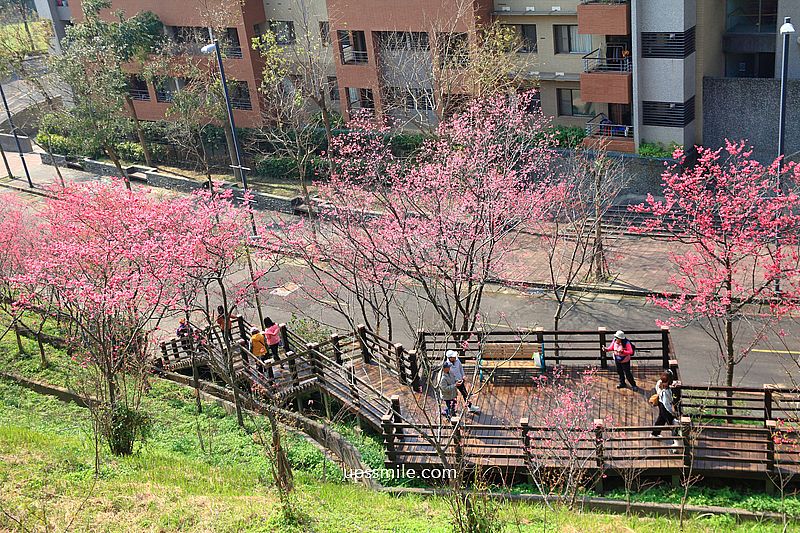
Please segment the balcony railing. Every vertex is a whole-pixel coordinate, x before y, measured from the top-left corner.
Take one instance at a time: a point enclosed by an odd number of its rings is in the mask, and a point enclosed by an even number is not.
[[[597,136],[619,138],[626,138],[633,139],[634,135],[634,127],[629,125],[616,124],[611,121],[606,115],[601,113],[592,118],[586,125],[586,130],[587,136]]]
[[[583,4],[610,4],[614,5],[619,4],[626,4],[630,3],[630,0],[581,0],[580,3]]]
[[[249,98],[238,97],[234,97],[230,99],[231,107],[235,109],[246,110],[252,110],[252,104]]]
[[[342,52],[342,59],[344,64],[362,64],[368,62],[368,55],[367,51],[347,50]]]
[[[239,59],[243,58],[242,46],[236,46],[230,45],[232,46],[226,46],[222,48],[223,53],[226,58]]]
[[[172,103],[174,91],[170,90],[156,90],[156,101],[160,103]]]
[[[599,48],[583,56],[584,72],[588,73],[593,72],[632,72],[632,62],[631,57],[607,57],[607,54],[603,54],[601,49]]]
[[[128,92],[132,100],[141,101],[150,101],[150,96],[148,89],[129,89]]]

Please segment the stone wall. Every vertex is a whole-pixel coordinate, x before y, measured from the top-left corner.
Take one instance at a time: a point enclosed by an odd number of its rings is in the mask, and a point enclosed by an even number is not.
[[[133,181],[140,178],[150,186],[188,193],[204,187],[206,183],[186,178],[158,173],[155,169],[142,166],[132,166],[125,169]],[[294,214],[296,210],[303,202],[301,197],[284,197],[251,190],[254,208],[260,210],[268,210]],[[120,173],[113,164],[87,159],[80,159],[77,163],[85,171],[98,176],[116,176]],[[242,199],[241,189],[233,184],[225,183],[223,187],[233,190],[235,198]],[[67,159],[61,155],[55,153],[53,157],[58,165],[63,166],[67,165]],[[46,153],[39,153],[42,163],[52,165],[52,158]]]
[[[777,155],[780,90],[780,79],[739,78],[716,78],[706,77],[703,81],[703,137],[705,146],[716,147],[724,145],[725,139],[737,140],[747,139],[754,148],[754,156],[762,162],[771,162]],[[789,80],[787,97],[786,138],[785,153],[789,156],[800,151],[800,80]]]

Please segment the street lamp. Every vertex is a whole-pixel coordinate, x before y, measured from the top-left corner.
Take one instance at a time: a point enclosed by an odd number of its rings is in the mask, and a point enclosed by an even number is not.
[[[225,100],[235,155],[235,162],[231,166],[235,172],[238,171],[241,179],[243,190],[246,194],[248,187],[245,171],[250,169],[242,166],[242,162],[239,144],[231,105],[220,47],[218,39],[213,39],[213,42],[202,47],[201,52],[205,54],[215,53],[220,74],[222,87]],[[246,249],[248,268],[253,285],[255,301],[258,313],[260,324],[263,324],[264,319],[258,294],[254,270],[251,257],[249,250],[249,245]],[[252,210],[249,212],[252,229],[252,237],[258,237],[257,228]]]
[[[790,41],[791,36],[795,33],[795,29],[791,22],[791,17],[785,17],[784,22],[780,29],[780,33],[783,39],[783,45],[780,98],[779,127],[778,154],[779,159],[784,155],[786,111],[787,88],[788,68]],[[779,185],[780,183],[780,173],[784,162],[781,158],[779,165]]]
[[[785,17],[784,23],[779,30],[783,40],[780,99],[778,142],[778,152],[777,156],[779,160],[777,171],[777,192],[779,195],[782,188],[781,179],[781,173],[784,167],[786,108],[787,91],[788,65],[790,42],[791,36],[795,33],[795,29],[791,22],[791,17]],[[776,277],[775,282],[775,293],[780,295],[780,277]],[[776,247],[780,247],[780,240],[777,228],[776,229]]]

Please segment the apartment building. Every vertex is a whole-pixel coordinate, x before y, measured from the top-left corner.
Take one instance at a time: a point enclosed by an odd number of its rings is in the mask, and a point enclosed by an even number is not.
[[[226,69],[237,81],[234,88],[237,121],[245,127],[259,121],[258,80],[262,64],[246,44],[265,28],[272,28],[285,46],[292,47],[301,31],[319,31],[327,46],[320,52],[330,59],[328,79],[331,99],[346,114],[362,109],[434,123],[443,99],[467,91],[468,82],[442,90],[440,79],[430,73],[437,69],[458,70],[458,43],[474,37],[478,26],[493,19],[514,29],[523,43],[519,52],[521,75],[540,90],[540,108],[557,123],[586,128],[588,146],[600,141],[611,150],[634,153],[642,143],[691,145],[703,142],[704,134],[718,144],[723,137],[751,137],[742,118],[765,121],[763,129],[768,132],[774,105],[759,106],[776,81],[782,59],[778,29],[785,16],[793,16],[800,27],[800,0],[408,0],[400,3],[371,0],[245,0],[227,35],[239,48],[226,56]],[[173,39],[186,41],[188,53],[194,53],[194,38],[203,25],[196,6],[170,0],[113,0],[113,8],[130,13],[147,9],[159,15]],[[133,77],[132,90],[141,118],[160,118],[169,103],[169,92],[180,89],[181,80],[168,87],[153,87]],[[800,79],[800,43],[795,35],[790,50],[790,78]],[[800,151],[800,119],[800,109],[790,110],[789,147],[796,141]],[[765,94],[746,94],[757,78]],[[739,107],[719,104],[738,92]],[[72,12],[80,12],[80,0],[70,0]],[[51,3],[67,0],[39,0]]]
[[[52,46],[56,53],[61,52],[61,41],[65,36],[66,28],[71,24],[72,16],[70,8],[69,0],[34,0],[34,6],[39,17],[43,19],[50,20],[53,28]]]
[[[226,11],[223,16],[213,11],[220,8],[214,2],[200,3],[187,3],[180,1],[156,0],[112,0],[112,5],[106,15],[110,17],[117,11],[122,11],[128,16],[144,11],[150,11],[157,15],[163,24],[166,35],[174,41],[180,54],[189,57],[201,57],[201,47],[212,41],[212,31],[207,28],[212,17],[224,18],[229,26],[224,29],[224,35],[216,36],[225,42],[224,63],[235,121],[239,127],[251,127],[260,124],[262,119],[258,93],[263,65],[262,57],[248,45],[252,39],[269,26],[263,0],[247,0],[226,3]],[[162,120],[172,100],[172,95],[189,81],[181,78],[167,78],[156,85],[148,82],[132,71],[129,80],[131,95],[139,118],[143,120]],[[80,20],[81,0],[70,0],[70,8],[76,20]]]

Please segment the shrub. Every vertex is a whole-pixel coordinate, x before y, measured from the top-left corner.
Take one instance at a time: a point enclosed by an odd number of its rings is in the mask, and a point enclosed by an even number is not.
[[[107,425],[103,428],[102,433],[108,444],[112,454],[119,456],[126,456],[132,454],[134,445],[137,440],[144,442],[150,433],[151,421],[147,415],[139,411],[131,409],[123,405],[117,405],[106,414]]]
[[[574,126],[555,125],[552,128],[553,135],[559,146],[565,148],[574,148],[579,146],[586,136],[586,131],[582,128]]]
[[[257,161],[255,168],[255,175],[270,179],[298,179],[298,174],[295,161],[291,158],[287,157],[273,156],[266,156]],[[320,172],[324,166],[323,160],[319,158],[313,158],[309,163],[306,169],[306,179],[313,180]]]
[[[116,145],[116,150],[120,158],[125,161],[132,162],[144,162],[145,160],[143,150],[139,143],[129,141],[125,141]]]
[[[661,143],[653,143],[641,142],[638,150],[638,154],[644,157],[663,158],[671,158],[675,149],[679,147],[676,143],[671,143],[668,148],[663,146]]]
[[[407,155],[417,151],[429,137],[422,133],[398,133],[391,136],[390,141],[392,152],[397,155]]]
[[[54,133],[48,133],[44,131],[39,131],[36,136],[36,142],[46,150],[50,151],[53,153],[68,156],[75,156],[80,155],[79,150],[74,141],[61,135]]]

